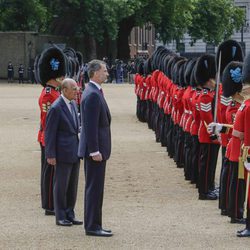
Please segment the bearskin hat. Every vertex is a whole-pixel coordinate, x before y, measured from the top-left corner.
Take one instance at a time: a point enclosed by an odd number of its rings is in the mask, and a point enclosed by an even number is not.
[[[179,85],[181,84],[180,81],[180,71],[181,67],[185,62],[186,61],[182,58],[183,59],[179,59],[178,62],[177,60],[172,69],[172,73],[171,74],[173,79],[172,79],[175,84]]]
[[[55,47],[50,47],[42,52],[41,56],[39,60],[38,65],[39,77],[41,81],[40,83],[44,86],[45,86],[47,82],[51,79],[55,79],[59,77],[65,76],[66,72],[65,61],[65,57],[63,53],[59,48]]]
[[[198,58],[193,58],[189,60],[186,65],[184,76],[184,78],[186,86],[190,85],[191,75],[193,71],[193,69],[196,63],[197,59]]]
[[[163,71],[166,76],[167,74],[167,67],[169,60],[173,57],[170,53],[168,56],[164,58],[164,64]]]
[[[237,41],[233,40],[226,40],[219,45],[216,56],[216,64],[217,70],[218,72],[219,61],[219,57],[221,53],[221,63],[220,74],[221,76],[226,66],[232,61],[237,61],[242,62],[244,57],[242,48],[240,44]]]
[[[242,74],[242,80],[244,84],[246,84],[250,85],[250,51],[245,58],[244,60]]]
[[[76,51],[76,55],[80,66],[81,67],[83,63],[83,56],[81,52],[80,51]]]
[[[191,75],[190,78],[190,86],[195,87],[196,87],[198,86],[197,82],[195,78],[195,74],[196,66],[197,60],[193,68],[192,69]]]
[[[185,82],[184,77],[186,65],[187,61],[185,59],[183,63],[181,63],[181,64],[179,68],[179,73],[178,71],[179,75],[179,79],[178,82],[179,80],[179,85],[183,87],[185,87]],[[179,61],[181,62],[183,61]]]
[[[222,78],[222,82],[223,96],[228,97],[229,97],[242,90],[242,71],[243,63],[241,62],[231,61],[226,67],[223,72]]]
[[[198,58],[196,65],[195,74],[196,83],[202,86],[210,79],[215,79],[216,73],[215,56],[210,54],[204,54],[204,55]]]
[[[36,83],[41,83],[40,76],[39,77],[38,63],[41,56],[41,54],[37,54],[39,55],[36,55],[34,63],[34,76]]]

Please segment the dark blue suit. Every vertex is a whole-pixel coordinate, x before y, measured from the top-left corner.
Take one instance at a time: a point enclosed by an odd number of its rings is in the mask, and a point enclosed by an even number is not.
[[[77,153],[79,142],[78,138],[79,124],[77,117],[77,110],[75,102],[73,104],[76,121],[76,125],[70,111],[62,97],[60,96],[52,105],[48,113],[46,120],[45,140],[46,146],[45,153],[47,158],[56,158],[56,164],[54,180],[54,204],[56,216],[56,220],[60,220],[74,218],[74,207],[76,202],[79,170],[79,160]]]
[[[84,162],[85,176],[86,183],[85,184],[85,230],[88,231],[97,230],[102,228],[102,209],[104,186],[106,162],[109,158],[111,153],[111,133],[110,129],[111,117],[109,109],[101,91],[92,83],[90,82],[83,93],[81,105],[80,104],[82,126],[79,146],[78,157],[85,158]],[[103,158],[102,162],[93,161],[89,154],[98,151],[101,153]]]

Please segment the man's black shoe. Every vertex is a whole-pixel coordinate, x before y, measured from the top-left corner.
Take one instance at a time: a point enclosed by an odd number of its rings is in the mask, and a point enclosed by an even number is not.
[[[109,232],[107,232],[103,230],[97,230],[93,231],[86,231],[86,235],[90,236],[105,237],[111,237],[113,234]]]
[[[80,221],[75,218],[68,218],[68,221],[72,222],[73,225],[82,225],[83,223],[83,221]]]
[[[250,237],[250,230],[246,228],[246,229],[243,230],[239,232],[237,232],[237,236],[240,237]]]
[[[60,220],[56,221],[56,225],[61,226],[72,226],[73,225],[72,222],[69,221],[69,220],[63,219],[65,220]]]
[[[243,218],[231,218],[230,224],[231,223],[244,224],[246,223],[246,220]]]
[[[53,210],[45,209],[45,215],[55,215],[55,211]]]
[[[205,194],[200,193],[202,194],[199,194],[199,199],[202,200],[216,200],[217,199],[217,195],[212,192]]]
[[[111,233],[113,232],[109,229],[104,229],[102,228],[103,231],[110,233]]]
[[[228,214],[226,209],[221,209],[221,215],[225,216],[229,215]]]

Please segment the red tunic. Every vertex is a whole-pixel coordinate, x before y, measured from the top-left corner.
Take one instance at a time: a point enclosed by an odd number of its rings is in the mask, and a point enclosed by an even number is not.
[[[200,111],[200,116],[201,120],[199,129],[198,134],[199,139],[200,143],[206,143],[215,144],[219,144],[219,141],[217,140],[211,140],[210,135],[207,131],[207,127],[212,121],[213,123],[213,104],[215,93],[215,91],[204,88],[201,93],[198,100]],[[220,112],[217,112],[218,116],[218,120],[220,120],[219,118]],[[219,104],[218,107],[219,109]]]
[[[248,99],[241,105],[236,114],[235,120],[233,128],[233,132],[237,130],[237,133],[244,133],[244,138],[242,142],[237,136],[232,135],[233,144],[232,142],[230,157],[228,158],[232,161],[236,161],[237,163],[240,155],[241,144],[244,143],[245,146],[250,146],[250,119],[250,99]]]
[[[193,120],[190,127],[190,131],[191,135],[198,135],[198,130],[200,126],[200,110],[198,100],[201,93],[201,89],[195,89],[197,90],[193,93],[192,98],[191,104],[192,106],[192,112]]]
[[[46,119],[47,113],[53,102],[60,96],[60,92],[53,87],[51,86],[46,86],[42,91],[40,95],[38,103],[40,108],[40,128],[38,134],[38,142],[40,142],[44,147],[45,145],[45,140],[44,136],[45,132]]]
[[[226,111],[228,107],[229,107],[232,100],[232,98],[231,97],[227,98],[222,95],[220,95],[221,114],[221,119],[220,123],[227,124],[228,124],[226,117]],[[228,143],[229,139],[228,134],[222,133],[221,136],[221,145],[224,147],[226,147]],[[230,124],[232,124],[231,122]]]
[[[240,153],[241,141],[236,137],[232,137],[232,130],[230,129],[228,136],[229,141],[227,145],[226,151],[226,155],[225,155],[230,161],[234,161],[238,162],[238,157],[239,159]],[[234,101],[233,100],[229,106],[230,107],[227,107],[225,115],[227,124],[234,124],[236,114],[241,104],[238,102]],[[236,148],[232,152],[232,145],[235,145]]]

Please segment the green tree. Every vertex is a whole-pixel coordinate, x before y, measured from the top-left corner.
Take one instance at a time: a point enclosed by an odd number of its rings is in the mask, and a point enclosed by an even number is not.
[[[41,4],[39,0],[2,0],[0,3],[0,30],[5,31],[24,31],[35,30],[42,31],[46,30],[47,20],[48,21],[46,8]]]
[[[245,17],[243,9],[239,8],[234,5],[234,1],[230,0],[198,0],[194,5],[194,9],[192,13],[193,18],[190,26],[189,24],[188,32],[192,38],[194,43],[197,39],[202,39],[203,41],[217,45],[222,41],[230,37],[233,33],[235,29],[239,29],[242,25]]]

